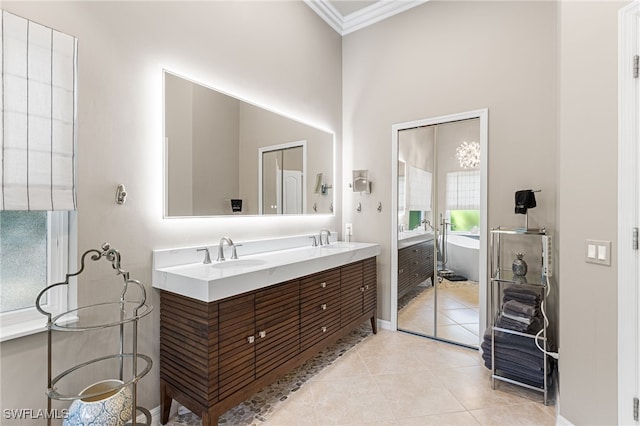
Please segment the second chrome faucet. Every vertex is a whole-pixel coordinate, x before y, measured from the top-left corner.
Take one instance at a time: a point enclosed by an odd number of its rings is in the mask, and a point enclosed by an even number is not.
[[[224,250],[223,250],[225,241],[232,249],[232,253],[231,258],[232,260],[237,259],[238,259],[236,248],[236,246],[233,242],[229,237],[222,237],[220,240],[218,247],[218,254],[217,261],[222,261],[226,260],[224,254]]]
[[[329,238],[331,234],[330,230],[326,229],[321,229],[319,235],[319,245],[329,245],[330,243]],[[325,239],[323,243],[323,235],[325,235]]]

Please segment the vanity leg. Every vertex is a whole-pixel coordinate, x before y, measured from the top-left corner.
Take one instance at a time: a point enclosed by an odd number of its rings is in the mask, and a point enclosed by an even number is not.
[[[202,426],[218,426],[218,422],[219,414],[213,409],[209,409],[209,410],[202,413]]]
[[[370,320],[372,329],[374,334],[377,334],[377,322],[376,317],[375,315],[370,318]]]
[[[161,425],[168,423],[170,414],[172,400],[171,396],[168,395],[167,388],[166,384],[162,380],[160,384],[160,389],[161,419]]]

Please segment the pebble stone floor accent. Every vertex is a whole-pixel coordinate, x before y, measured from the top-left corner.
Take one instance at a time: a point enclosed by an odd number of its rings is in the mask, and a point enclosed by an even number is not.
[[[313,358],[284,376],[272,384],[267,386],[251,397],[220,416],[219,425],[235,426],[237,425],[256,426],[264,423],[278,404],[285,400],[293,393],[299,390],[302,385],[324,368],[330,365],[373,332],[368,322],[326,348]],[[178,410],[178,414],[170,419],[166,426],[201,426],[201,419],[191,412],[183,408]]]

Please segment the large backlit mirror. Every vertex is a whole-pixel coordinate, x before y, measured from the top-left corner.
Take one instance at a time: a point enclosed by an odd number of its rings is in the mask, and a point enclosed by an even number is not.
[[[332,214],[334,195],[332,188],[333,182],[334,134],[300,122],[230,96],[164,70],[165,199],[165,217],[278,214]]]

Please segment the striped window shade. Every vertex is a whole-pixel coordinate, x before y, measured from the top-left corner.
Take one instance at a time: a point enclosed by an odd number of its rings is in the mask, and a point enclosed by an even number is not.
[[[475,171],[468,171],[450,172],[446,174],[446,210],[480,210],[480,171]]]
[[[1,171],[0,176],[0,210],[24,210],[31,211],[76,210],[75,184],[77,39],[2,10],[1,33],[1,86],[2,112],[0,148]]]
[[[431,211],[432,183],[432,173],[409,165],[408,196],[408,207],[410,211]]]

